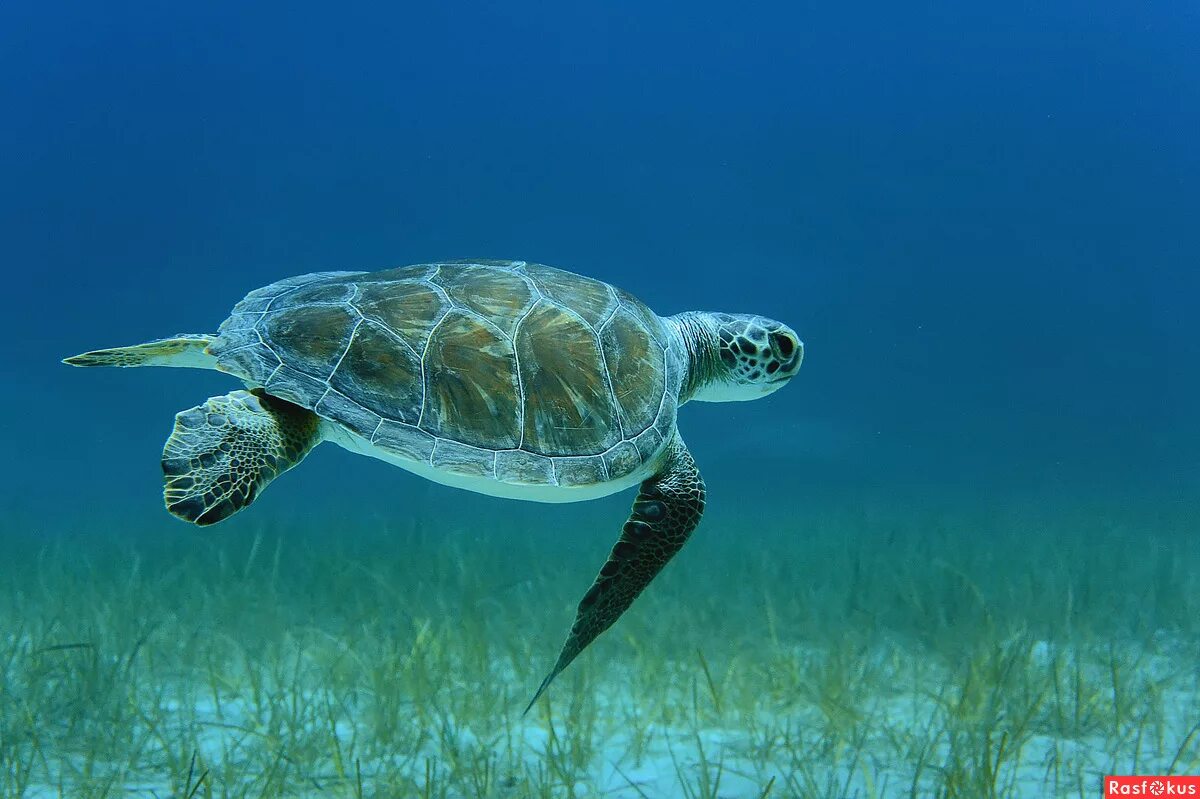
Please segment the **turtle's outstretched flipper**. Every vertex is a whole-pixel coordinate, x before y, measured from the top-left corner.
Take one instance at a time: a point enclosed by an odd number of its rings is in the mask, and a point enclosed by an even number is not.
[[[97,350],[84,353],[64,359],[64,363],[80,367],[103,366],[122,367],[155,366],[201,368],[216,369],[217,360],[205,349],[217,336],[204,334],[182,334],[171,337],[131,346]]]
[[[528,711],[551,683],[597,636],[613,624],[683,545],[700,520],[705,505],[705,487],[692,456],[677,436],[666,450],[665,458],[659,473],[643,482],[621,536],[595,580],[579,604],[575,620],[554,667],[543,681],[524,713]]]
[[[310,411],[257,390],[247,391],[239,390],[223,396],[211,398],[201,405],[179,413],[163,453],[162,467],[165,479],[164,500],[168,510],[182,519],[200,525],[208,525],[224,519],[249,505],[271,480],[299,463],[321,439],[319,417]]]

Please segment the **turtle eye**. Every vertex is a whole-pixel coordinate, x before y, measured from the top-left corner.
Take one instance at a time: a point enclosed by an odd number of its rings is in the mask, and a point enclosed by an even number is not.
[[[789,359],[795,351],[796,347],[796,343],[790,336],[780,333],[771,333],[771,340],[773,347],[784,360]]]

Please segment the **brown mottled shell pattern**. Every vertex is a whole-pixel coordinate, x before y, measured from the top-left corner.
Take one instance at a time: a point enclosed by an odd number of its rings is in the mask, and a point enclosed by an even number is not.
[[[672,436],[683,361],[662,320],[635,298],[604,283],[542,265],[515,261],[459,261],[417,265],[377,272],[325,272],[291,278],[254,291],[236,306],[209,349],[222,368],[339,424],[383,450],[451,472],[517,484],[589,485],[627,477],[654,459]]]

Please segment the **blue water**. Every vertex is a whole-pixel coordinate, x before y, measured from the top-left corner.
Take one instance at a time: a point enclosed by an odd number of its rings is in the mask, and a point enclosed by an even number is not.
[[[0,164],[7,386],[0,407],[6,451],[1,502],[25,510],[67,505],[136,506],[153,500],[157,450],[174,412],[228,386],[214,374],[75,372],[57,364],[64,354],[182,331],[211,331],[245,291],[287,275],[328,268],[367,269],[448,257],[491,256],[542,261],[618,283],[664,314],[692,308],[754,311],[785,319],[805,337],[809,357],[795,385],[759,405],[686,408],[682,425],[696,449],[718,458],[746,432],[749,454],[774,444],[773,463],[796,482],[988,486],[988,491],[1195,492],[1200,431],[1195,414],[1200,183],[1200,19],[1187,3],[688,4],[426,4],[370,10],[347,7],[256,10],[134,3],[58,6],[19,2],[0,9]]]
[[[174,412],[233,387],[216,373],[67,370],[57,360],[78,351],[185,331],[212,331],[244,292],[284,276],[322,269],[368,269],[458,256],[536,259],[622,285],[665,315],[690,308],[766,313],[790,323],[807,340],[808,360],[794,385],[761,403],[684,408],[680,424],[707,472],[733,480],[765,461],[776,483],[813,494],[900,490],[932,497],[951,491],[1193,503],[1200,478],[1196,306],[1200,244],[1200,17],[1188,3],[662,4],[412,4],[385,9],[293,7],[242,11],[202,4],[12,4],[0,8],[0,210],[5,286],[0,504],[11,518],[37,517],[48,531],[76,513],[157,520],[158,452]],[[417,491],[409,477],[341,455],[321,453],[297,479],[315,490],[348,472],[359,484]]]

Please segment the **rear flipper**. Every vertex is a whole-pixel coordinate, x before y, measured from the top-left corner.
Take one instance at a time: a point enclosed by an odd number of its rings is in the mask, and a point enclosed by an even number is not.
[[[700,520],[705,505],[705,487],[692,456],[677,436],[670,445],[660,472],[643,483],[621,535],[591,587],[579,603],[575,620],[553,668],[543,681],[524,712],[528,712],[554,679],[598,636],[616,621],[683,545]]]
[[[319,417],[308,410],[255,389],[251,391],[238,390],[224,396],[211,398],[201,405],[179,413],[163,454],[162,466],[165,477],[164,500],[168,510],[182,519],[200,525],[208,525],[222,520],[248,506],[271,480],[299,463],[320,440]]]
[[[217,337],[205,334],[181,334],[171,337],[131,346],[97,350],[66,358],[63,362],[70,365],[83,367],[100,366],[126,367],[147,366],[189,367],[216,369],[216,359],[207,352],[206,347]]]

